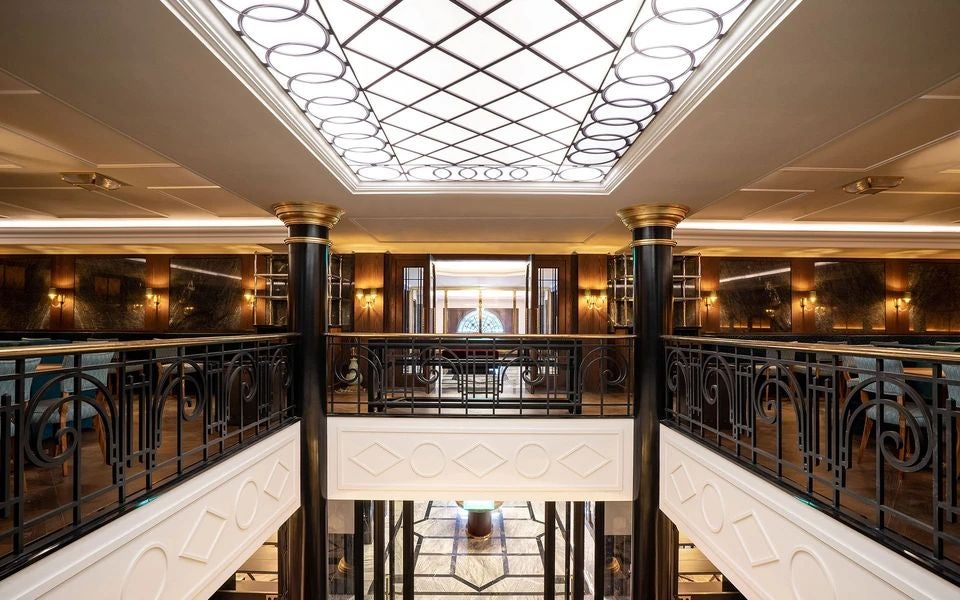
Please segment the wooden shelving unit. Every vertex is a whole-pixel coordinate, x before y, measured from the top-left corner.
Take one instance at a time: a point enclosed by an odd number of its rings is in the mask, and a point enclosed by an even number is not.
[[[288,309],[287,285],[289,276],[288,255],[280,253],[257,253],[254,258],[255,302],[254,325],[261,327],[281,327],[287,325]],[[352,255],[331,254],[328,281],[328,327],[346,331],[351,330],[353,319],[353,303],[354,285],[353,281],[354,263]]]
[[[633,328],[633,259],[629,248],[609,256],[607,261],[608,273],[607,288],[608,328],[612,333]],[[673,261],[674,328],[700,327],[701,275],[700,255],[676,255]]]
[[[289,274],[288,255],[280,253],[256,253],[254,259],[254,326],[265,327],[281,327],[287,325],[288,307],[287,285]]]

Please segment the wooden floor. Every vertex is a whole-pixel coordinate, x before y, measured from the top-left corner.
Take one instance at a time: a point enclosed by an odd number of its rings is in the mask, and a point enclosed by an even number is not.
[[[876,523],[881,512],[886,530],[927,548],[936,546],[929,524],[934,523],[936,483],[932,469],[928,467],[915,472],[901,473],[888,464],[878,468],[876,427],[869,437],[861,460],[857,459],[862,433],[858,430],[852,434],[853,460],[851,468],[846,469],[846,485],[840,493],[840,505],[843,513],[853,517],[861,516]],[[783,478],[804,492],[808,475],[802,471],[802,456],[797,441],[797,419],[791,403],[785,400],[781,403],[782,427],[779,447],[782,463],[795,466],[783,469]],[[823,461],[814,468],[813,474],[825,481],[813,483],[813,494],[832,506],[834,490],[831,484],[834,478],[831,466]],[[776,426],[757,424],[757,447],[774,456],[778,453]],[[945,557],[960,566],[960,544],[945,539],[943,547]],[[956,540],[960,538],[960,519],[952,521],[948,516],[944,521],[944,532]],[[755,462],[759,468],[773,474],[777,473],[777,461],[773,458],[758,457]],[[882,489],[884,500],[882,511],[876,503],[878,483]],[[958,486],[957,480],[940,482],[942,486]],[[733,442],[724,441],[723,446],[735,452]],[[826,441],[821,439],[820,451],[826,454]],[[951,511],[960,517],[960,509],[954,504]],[[820,422],[823,428],[826,419],[821,411]],[[944,499],[942,508],[949,508]]]
[[[71,529],[79,515],[84,522],[117,507],[121,492],[114,484],[113,469],[106,464],[95,433],[92,429],[84,429],[80,449],[80,479],[75,481],[75,458],[68,459],[66,475],[62,466],[40,467],[28,462],[25,472],[25,490],[23,496],[24,544],[34,543],[53,533]],[[150,476],[151,486],[155,488],[175,478],[179,470],[185,471],[197,466],[203,460],[202,437],[203,420],[182,423],[180,445],[186,457],[181,463],[176,461],[178,443],[176,401],[171,401],[165,406],[161,439],[157,456],[157,463],[167,463],[153,470]],[[122,491],[126,498],[134,500],[145,493],[148,476],[142,464],[136,461],[124,468],[124,487]],[[13,523],[13,514],[0,515],[0,561],[12,551],[13,540],[10,534]],[[57,453],[54,440],[47,440],[43,448],[50,456]],[[74,502],[74,487],[79,484],[82,502]],[[214,456],[222,450],[218,447],[208,448],[208,456]],[[231,438],[224,449],[237,443],[236,438]],[[138,447],[135,437],[132,446]],[[134,428],[139,426],[135,419]]]

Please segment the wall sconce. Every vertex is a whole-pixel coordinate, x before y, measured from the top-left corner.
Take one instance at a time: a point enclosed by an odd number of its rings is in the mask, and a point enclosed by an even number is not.
[[[703,298],[705,313],[706,320],[709,326],[709,321],[710,307],[715,306],[718,301],[717,291],[711,291],[708,295]]]
[[[152,304],[154,308],[156,314],[158,314],[159,306],[161,301],[159,292],[156,291],[152,288],[147,288],[145,294],[146,299],[148,304]]]
[[[811,309],[815,307],[817,303],[817,295],[816,291],[810,291],[806,296],[800,298],[800,307],[803,314],[809,308]]]
[[[894,300],[894,307],[898,314],[902,310],[906,310],[911,302],[912,296],[910,292],[904,292],[903,296],[899,297]]]
[[[48,291],[48,296],[51,302],[52,307],[59,310],[59,315],[61,324],[62,326],[63,313],[63,309],[65,301],[65,295],[63,291],[57,288],[50,288]]]
[[[255,291],[251,289],[245,289],[243,295],[244,301],[252,307],[255,305],[256,298]]]
[[[607,301],[606,294],[600,290],[585,289],[582,291],[585,303],[588,309],[599,311],[601,307],[601,305]]]
[[[51,302],[51,304],[54,308],[58,308],[62,311],[65,300],[64,292],[57,288],[49,288],[48,292],[48,296]]]
[[[369,310],[374,307],[378,294],[378,289],[371,288],[369,289],[358,289],[356,295],[358,300],[364,309]]]

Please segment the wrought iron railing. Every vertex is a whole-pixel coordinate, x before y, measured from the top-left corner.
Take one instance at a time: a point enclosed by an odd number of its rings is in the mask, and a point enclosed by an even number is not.
[[[960,505],[958,501],[958,462],[960,458],[960,355],[950,347],[929,350],[667,336],[666,341],[667,380],[670,397],[667,423],[753,471],[799,494],[804,500],[950,579],[960,582]]]
[[[0,349],[0,577],[7,575],[49,551],[79,537],[129,509],[149,501],[155,494],[296,419],[289,391],[293,339],[286,335],[252,335],[140,341],[34,345]]]
[[[632,414],[633,337],[626,336],[492,335],[329,334],[328,355],[331,359],[327,394],[329,414],[524,416],[627,416]]]

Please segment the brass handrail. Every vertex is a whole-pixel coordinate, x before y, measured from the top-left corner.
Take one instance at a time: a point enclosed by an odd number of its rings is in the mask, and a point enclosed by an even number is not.
[[[865,356],[894,359],[899,358],[927,362],[939,362],[956,363],[960,362],[960,353],[946,351],[942,352],[904,348],[896,348],[861,345],[773,341],[774,340],[750,340],[712,337],[682,336],[669,335],[662,338],[667,342],[674,342],[685,343],[795,351],[814,353]]]
[[[466,334],[444,333],[379,333],[359,332],[355,333],[341,332],[326,333],[327,337],[343,338],[382,339],[386,338],[405,339],[463,339],[476,340],[499,339],[561,340],[586,339],[608,340],[613,339],[635,339],[634,335],[610,334]]]
[[[17,358],[88,353],[95,352],[138,350],[143,350],[164,347],[190,346],[259,341],[277,341],[297,336],[293,333],[275,333],[273,334],[249,334],[229,336],[218,336],[196,337],[102,342],[98,341],[61,344],[24,345],[0,349],[0,359],[13,359]]]

